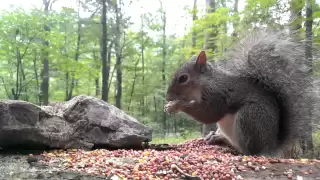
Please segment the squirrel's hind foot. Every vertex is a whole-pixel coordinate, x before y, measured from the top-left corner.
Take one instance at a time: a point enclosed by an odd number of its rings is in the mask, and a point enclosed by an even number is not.
[[[204,137],[205,142],[210,145],[229,145],[228,141],[222,134],[212,131],[210,131],[210,133]]]

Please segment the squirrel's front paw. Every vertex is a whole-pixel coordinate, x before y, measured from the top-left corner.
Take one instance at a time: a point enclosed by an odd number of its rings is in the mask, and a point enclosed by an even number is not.
[[[217,135],[217,133],[213,131],[212,130],[209,134],[204,137],[204,141],[205,140],[207,144],[214,145],[219,145],[228,144],[227,141],[227,140],[223,135],[219,133]]]
[[[179,108],[177,102],[173,101],[171,101],[164,106],[164,111],[168,113],[175,113],[179,111]]]

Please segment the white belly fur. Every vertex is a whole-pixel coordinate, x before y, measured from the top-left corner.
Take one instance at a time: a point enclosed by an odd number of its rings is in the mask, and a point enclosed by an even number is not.
[[[220,133],[224,135],[226,138],[231,144],[233,147],[238,149],[238,142],[236,138],[235,115],[233,114],[226,114],[222,119],[217,122],[217,125],[220,130]]]

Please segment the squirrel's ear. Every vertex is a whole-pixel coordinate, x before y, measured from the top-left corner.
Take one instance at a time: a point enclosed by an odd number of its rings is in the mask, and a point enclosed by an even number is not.
[[[205,65],[207,60],[206,54],[205,51],[201,51],[197,58],[196,63],[196,64],[201,65]]]
[[[199,73],[203,73],[207,70],[206,67],[207,59],[205,51],[201,51],[197,58],[195,65],[195,68],[199,71],[201,72]]]

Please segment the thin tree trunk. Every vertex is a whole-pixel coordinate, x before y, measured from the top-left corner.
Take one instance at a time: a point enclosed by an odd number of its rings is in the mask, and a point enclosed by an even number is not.
[[[40,88],[39,77],[37,67],[37,51],[38,50],[34,49],[34,55],[33,64],[35,76],[36,83],[37,89],[38,91]],[[41,98],[40,93],[37,93],[36,103],[39,105],[41,105]]]
[[[220,41],[221,43],[221,54],[223,57],[227,49],[226,41]],[[223,30],[224,34],[227,34],[228,29],[227,22],[226,20],[223,24]],[[221,4],[222,8],[227,8],[226,4],[226,0],[221,0]]]
[[[210,50],[213,52],[215,52],[217,50],[217,46],[214,40],[214,39],[217,35],[217,28],[210,24],[208,28],[213,27],[211,32],[206,34],[205,37],[205,48],[203,49]],[[216,4],[215,0],[206,0],[206,4],[207,8],[206,11],[208,14],[211,13],[215,12],[216,8]]]
[[[153,96],[154,108],[154,112],[155,116],[154,119],[156,123],[158,120],[158,116],[157,113],[158,115],[157,111],[158,113],[157,108],[157,103],[156,98],[157,97]]]
[[[312,13],[312,4],[311,0],[306,0],[306,24],[305,22],[306,30],[306,42],[305,51],[306,61],[309,67],[310,67],[310,72],[308,73],[312,74],[313,72],[312,58],[313,58],[312,50],[313,46],[312,43],[313,37],[312,28],[313,24]],[[312,128],[311,123],[312,125],[311,119],[308,126],[307,126],[305,142],[306,140],[306,149],[311,152],[311,158],[313,155],[313,143],[312,132]],[[309,111],[310,115],[312,114],[312,111]]]
[[[196,38],[197,36],[196,31],[197,30],[193,29],[192,36],[192,54],[190,55],[194,55],[196,46]],[[193,23],[196,19],[197,21],[197,0],[194,0],[193,8],[192,17]]]
[[[302,12],[303,5],[302,0],[291,0],[290,3],[290,27],[289,29],[291,34],[296,36],[295,37],[295,38],[300,39],[299,36],[299,31],[302,27],[301,22],[302,14],[301,10]],[[293,144],[292,146],[287,148],[284,152],[287,158],[292,156],[292,150],[295,148]],[[302,139],[300,139],[300,145],[302,149],[302,150],[303,155],[306,151],[306,147],[305,146],[306,144],[305,137],[302,137]]]
[[[134,75],[132,85],[130,96],[129,102],[128,105],[128,111],[130,111],[130,108],[133,96],[136,83],[137,75],[137,69],[139,62],[139,61],[138,59],[135,63]]]
[[[217,33],[213,31],[210,33],[206,34],[205,47],[206,50],[212,50],[213,54],[217,49],[217,48],[216,44],[213,39],[214,38],[217,36]],[[206,125],[204,124],[203,126],[202,135],[205,136],[211,131],[216,131],[217,127],[216,128],[216,124],[210,124]],[[207,13],[210,13],[215,12],[216,7],[216,4],[215,0],[206,0],[206,4],[208,9],[207,8]],[[209,26],[214,26],[212,25],[211,25]]]
[[[65,75],[65,82],[66,80],[65,89],[65,101],[68,101],[69,93],[69,73],[68,71]]]
[[[121,32],[120,25],[121,11],[120,6],[121,0],[118,1],[120,2],[117,2],[115,7],[116,15],[116,39],[115,43],[116,61],[116,77],[117,81],[116,85],[117,89],[116,98],[116,108],[117,106],[120,110],[121,108],[122,89],[122,60],[121,53],[120,40]]]
[[[111,74],[108,87],[108,88],[110,92],[111,85],[114,75],[114,73],[116,69],[116,64],[115,64],[111,73]]]
[[[236,31],[238,24],[237,20],[236,20],[232,23],[233,27],[233,29],[232,38],[233,36],[232,41],[235,42],[236,40],[237,35],[238,37],[237,29]],[[233,7],[234,17],[238,12],[238,0],[234,0],[234,9]]]
[[[313,73],[313,69],[312,60],[313,56],[312,52],[313,44],[312,45],[313,37],[312,28],[313,24],[312,13],[312,7],[311,0],[306,0],[306,20],[305,24],[306,28],[306,57],[308,65],[310,68],[310,73]]]
[[[108,78],[109,74],[107,70],[107,30],[107,7],[106,0],[102,0],[102,8],[101,23],[102,27],[101,46],[101,52],[102,70],[102,100],[106,101],[107,103],[108,99]]]
[[[20,96],[21,79],[20,71],[21,61],[21,56],[20,52],[18,48],[16,48],[16,57],[17,61],[16,70],[16,85],[15,90],[13,87],[12,89],[12,93],[14,100],[19,100]]]
[[[108,77],[107,81],[108,85],[107,90],[108,94],[109,94],[112,81],[113,78],[116,65],[114,65],[113,70],[111,74],[111,75],[110,77],[111,63],[112,51],[111,51],[113,47],[114,43],[114,41],[111,41],[109,45],[109,49],[107,53],[108,53],[107,56],[107,64],[108,62],[107,70],[108,74],[107,78]]]
[[[49,62],[48,58],[49,54],[48,52],[49,42],[48,40],[45,40],[43,44],[44,44],[43,61],[43,69],[41,74],[42,80],[41,88],[42,102],[43,105],[47,105],[49,101]],[[48,16],[49,10],[50,0],[43,0],[44,8],[44,12],[46,16]],[[48,25],[45,25],[44,30],[49,33],[50,29]]]
[[[88,96],[91,96],[91,87],[92,77],[91,79],[92,75],[92,72],[90,71],[89,70],[88,75],[87,88],[87,92]]]
[[[28,89],[26,84],[23,83],[26,83],[26,78],[25,74],[22,60],[28,48],[28,46],[23,54],[22,56],[18,48],[17,47],[17,51],[19,55],[19,57],[18,55],[20,67],[19,69],[21,72],[20,82],[19,93],[19,100],[20,98],[22,90],[24,92],[24,96],[22,96],[22,100],[27,101],[28,101],[28,97],[27,90]]]
[[[140,33],[141,43],[141,55],[142,71],[142,92],[143,90],[142,94],[144,95],[145,94],[144,89],[145,91],[145,70],[144,53],[145,46],[144,37],[144,22],[143,15],[141,15],[141,29],[140,31],[141,35]],[[143,95],[141,102],[142,100],[141,105],[141,114],[143,118],[145,115],[145,98]]]
[[[302,27],[301,23],[302,15],[302,9],[304,5],[303,4],[302,0],[291,0],[290,3],[290,23],[291,23],[290,27],[290,31],[293,33],[297,33],[299,29],[303,28]]]
[[[162,84],[163,92],[167,91],[166,90],[166,59],[167,55],[166,38],[166,23],[167,19],[166,14],[166,10],[164,10],[161,0],[160,1],[162,12],[161,11],[162,15],[161,16],[163,25],[162,26],[162,70],[161,68],[162,76]],[[163,111],[162,115],[163,131],[164,137],[166,134],[167,124],[166,120],[167,118],[167,114]],[[165,104],[165,100],[163,100],[163,105]],[[164,95],[165,97],[165,94]]]
[[[80,11],[80,2],[79,0],[78,9],[78,18],[77,35],[77,41],[75,55],[75,61],[78,62],[79,58],[80,50],[81,34],[81,23],[79,11]],[[73,90],[75,85],[75,81],[77,81],[74,76],[75,76],[74,72],[72,77],[70,90],[68,96],[68,100],[72,99],[73,95]]]
[[[69,71],[68,69],[65,75],[65,96],[64,100],[67,101],[68,101],[69,89]],[[65,35],[64,38],[64,53],[66,58],[68,58],[67,47],[67,35]],[[66,26],[64,30],[65,34],[67,34],[67,31]]]
[[[95,78],[95,95],[97,98],[100,94],[99,76]],[[96,66],[97,70],[98,69],[101,67],[99,62],[101,62],[96,60],[99,58],[97,58],[95,50],[94,49],[93,54],[94,62]]]
[[[99,96],[100,94],[100,89],[99,82],[99,78],[97,78],[99,77],[95,78],[95,88],[96,92],[95,90],[95,96]]]

